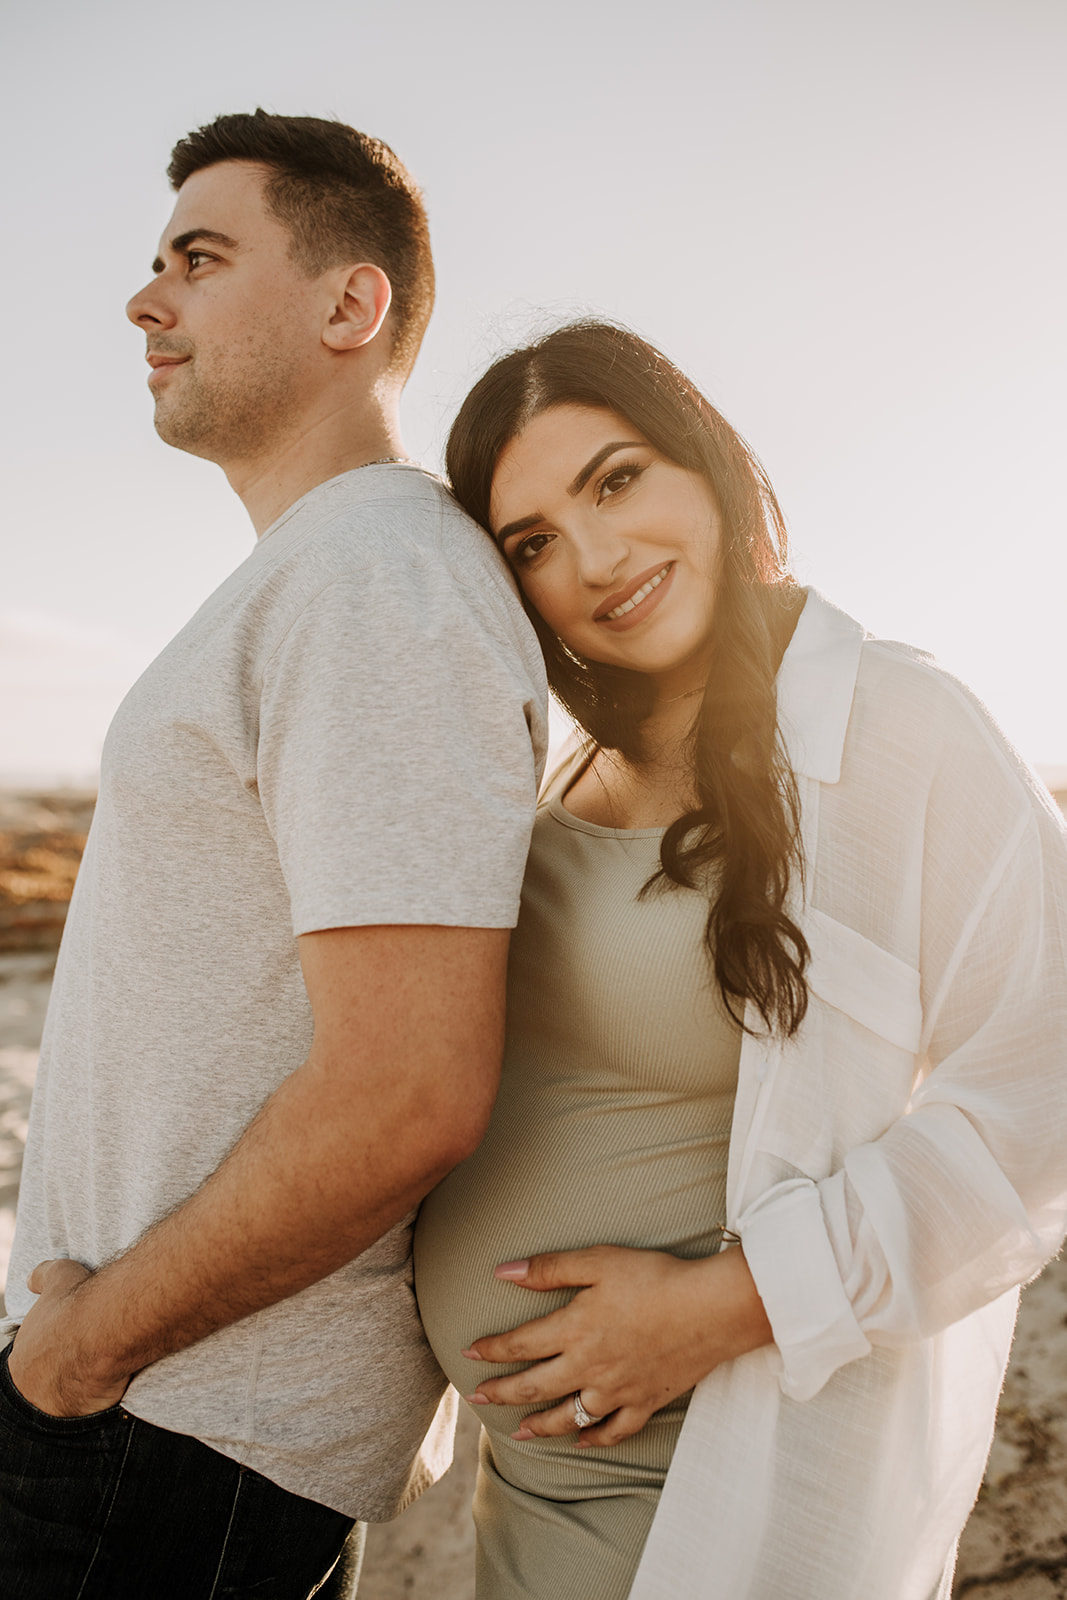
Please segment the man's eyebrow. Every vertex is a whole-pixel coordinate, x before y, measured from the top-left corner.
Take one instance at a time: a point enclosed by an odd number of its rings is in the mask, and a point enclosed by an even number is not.
[[[567,494],[573,498],[579,494],[602,463],[618,450],[626,448],[640,448],[648,443],[643,440],[624,440],[607,443],[584,465],[567,488]],[[505,525],[495,535],[496,542],[502,546],[507,539],[524,532],[544,519],[540,513],[535,513]]]
[[[195,228],[175,237],[169,241],[168,247],[173,254],[182,254],[194,243],[200,241],[233,250],[238,248],[238,241],[223,233],[205,228]],[[164,270],[164,262],[158,256],[152,263],[152,272],[158,274]]]

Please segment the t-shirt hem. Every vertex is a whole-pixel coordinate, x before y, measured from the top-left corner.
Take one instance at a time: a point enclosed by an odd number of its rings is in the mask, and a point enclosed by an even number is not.
[[[297,914],[294,910],[292,921],[294,935],[346,927],[391,926],[435,926],[504,929],[514,928],[518,922],[519,907],[517,902],[513,907],[487,910],[483,905],[464,908],[423,908],[417,911],[401,909],[394,906],[368,907],[364,904],[356,911],[344,907]]]

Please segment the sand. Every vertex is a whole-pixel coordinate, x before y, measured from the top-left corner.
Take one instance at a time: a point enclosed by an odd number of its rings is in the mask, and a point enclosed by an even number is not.
[[[1024,1291],[1019,1323],[986,1478],[961,1543],[955,1594],[1001,1600],[1067,1600],[1067,1258],[1061,1257]],[[0,1290],[5,1282],[28,1111],[64,902],[70,879],[63,833],[82,835],[86,820],[86,797],[0,797]],[[359,1600],[473,1600],[473,1541],[468,1509],[474,1474],[478,1424],[463,1412],[452,1471],[399,1520],[371,1528]],[[44,898],[17,900],[20,892],[28,887]],[[28,868],[24,862],[27,848],[38,852]]]

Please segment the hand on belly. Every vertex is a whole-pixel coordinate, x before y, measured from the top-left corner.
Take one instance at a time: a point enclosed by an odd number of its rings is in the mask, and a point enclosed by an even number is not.
[[[771,1330],[742,1251],[735,1248],[703,1259],[687,1260],[663,1252],[600,1245],[587,1249],[544,1254],[497,1267],[496,1276],[533,1290],[579,1289],[567,1306],[500,1335],[480,1337],[462,1354],[471,1361],[532,1362],[523,1372],[484,1381],[466,1400],[473,1405],[553,1405],[530,1414],[512,1437],[520,1439],[575,1433],[582,1416],[574,1401],[599,1421],[580,1428],[581,1445],[613,1445],[641,1430],[651,1415],[688,1390],[722,1362],[773,1341]]]

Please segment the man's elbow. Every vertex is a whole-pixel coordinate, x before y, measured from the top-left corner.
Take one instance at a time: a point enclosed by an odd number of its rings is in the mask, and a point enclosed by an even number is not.
[[[469,1065],[460,1073],[443,1073],[434,1084],[433,1091],[421,1098],[419,1118],[428,1167],[434,1173],[433,1182],[437,1182],[479,1147],[488,1128],[499,1083],[499,1059],[480,1063],[473,1072]]]
[[[482,1143],[489,1126],[492,1109],[492,1100],[477,1109],[468,1108],[455,1127],[449,1153],[449,1170],[474,1153]]]

